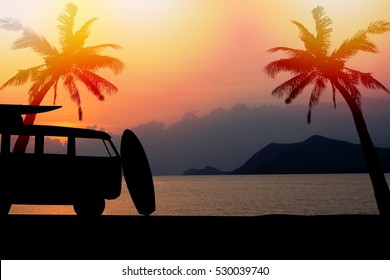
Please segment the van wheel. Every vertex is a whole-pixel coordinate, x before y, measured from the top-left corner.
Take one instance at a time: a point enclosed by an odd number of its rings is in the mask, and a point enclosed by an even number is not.
[[[92,217],[96,217],[101,216],[104,211],[105,207],[105,200],[102,198],[84,198],[74,203],[73,207],[76,214],[81,217],[87,217],[85,218]]]
[[[11,208],[11,203],[6,199],[2,197],[0,197],[0,214],[1,216],[5,216],[8,215],[9,212]]]

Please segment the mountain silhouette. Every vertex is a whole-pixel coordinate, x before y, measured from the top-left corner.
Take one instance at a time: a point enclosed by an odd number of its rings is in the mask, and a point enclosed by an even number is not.
[[[354,144],[344,141],[336,140],[317,135],[314,135],[302,142],[289,144],[285,144],[271,143],[259,151],[240,167],[228,173],[231,174],[298,174],[333,173],[364,173],[368,172],[367,167],[360,144]],[[390,148],[376,148],[384,170],[384,172],[390,172]]]
[[[210,166],[207,166],[201,169],[192,168],[187,170],[182,173],[182,175],[224,175],[228,173],[215,168]]]

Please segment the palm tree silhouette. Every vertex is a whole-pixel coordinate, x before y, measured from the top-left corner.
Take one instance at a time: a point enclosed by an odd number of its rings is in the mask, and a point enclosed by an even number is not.
[[[364,119],[361,106],[361,93],[358,86],[362,86],[369,89],[380,89],[390,94],[389,90],[369,73],[365,73],[345,66],[346,60],[361,51],[374,53],[378,52],[377,47],[368,39],[367,34],[381,34],[390,30],[390,22],[380,20],[371,22],[366,30],[360,30],[352,37],[346,40],[330,54],[330,37],[332,20],[325,14],[323,7],[317,6],[312,12],[316,27],[316,35],[310,33],[306,27],[297,21],[292,21],[299,29],[299,37],[304,44],[305,49],[297,49],[285,47],[277,47],[267,50],[271,53],[282,51],[286,53],[287,57],[267,64],[264,69],[270,77],[275,78],[277,74],[283,71],[292,73],[293,77],[278,86],[272,91],[272,95],[280,98],[286,96],[285,102],[289,105],[308,86],[313,85],[308,106],[307,120],[310,124],[313,107],[319,103],[320,98],[325,92],[328,82],[331,86],[334,106],[336,106],[336,95],[338,91],[346,102],[351,110],[362,148],[364,153],[378,208],[380,214],[390,214],[390,192],[379,160]]]
[[[7,30],[18,31],[23,31],[22,36],[14,42],[13,49],[17,49],[30,48],[43,57],[45,61],[43,64],[23,70],[19,70],[16,75],[7,81],[0,89],[10,86],[22,85],[31,80],[33,83],[28,92],[30,105],[40,105],[45,96],[52,87],[54,88],[54,105],[56,100],[57,94],[58,82],[62,78],[64,86],[68,92],[72,101],[76,103],[78,107],[78,118],[82,121],[83,114],[81,103],[80,91],[77,86],[76,82],[80,82],[84,84],[89,91],[100,100],[104,100],[105,96],[102,94],[112,94],[118,91],[116,86],[95,73],[97,70],[106,68],[112,71],[116,75],[120,73],[124,68],[124,63],[113,57],[101,55],[101,51],[107,48],[119,49],[120,46],[112,44],[104,44],[93,46],[85,46],[85,42],[90,34],[90,27],[97,18],[93,18],[85,22],[78,31],[73,32],[74,25],[74,21],[78,8],[70,2],[65,7],[65,11],[58,17],[59,23],[58,27],[60,36],[59,38],[60,50],[53,46],[43,37],[34,32],[31,28],[23,26],[18,20],[11,18],[5,18],[0,20],[0,27]],[[29,139],[25,135],[17,138],[13,152],[25,152]],[[24,119],[24,124],[34,124],[36,114],[27,114]]]

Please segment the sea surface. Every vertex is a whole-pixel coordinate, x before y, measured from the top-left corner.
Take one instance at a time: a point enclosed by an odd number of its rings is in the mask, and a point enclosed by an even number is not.
[[[372,186],[368,174],[311,174],[295,175],[251,175],[197,176],[153,176],[156,201],[156,211],[151,215],[202,216],[251,216],[275,214],[304,215],[362,214],[378,214]],[[124,178],[122,184],[122,192],[119,198],[112,200],[106,200],[106,207],[103,215],[138,215],[126,186]],[[75,214],[72,206],[22,205],[13,205],[9,214]],[[386,179],[390,185],[390,173],[386,173]]]

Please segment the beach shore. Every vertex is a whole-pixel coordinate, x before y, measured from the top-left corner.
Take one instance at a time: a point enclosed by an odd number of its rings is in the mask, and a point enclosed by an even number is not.
[[[353,259],[389,259],[390,253],[389,231],[390,217],[375,215],[333,215],[313,216],[271,215],[248,217],[224,216],[102,216],[94,220],[82,220],[74,215],[10,215],[1,219],[2,238],[1,259],[94,259],[110,260],[129,259],[251,259],[274,260],[291,259],[307,260],[314,259]]]

